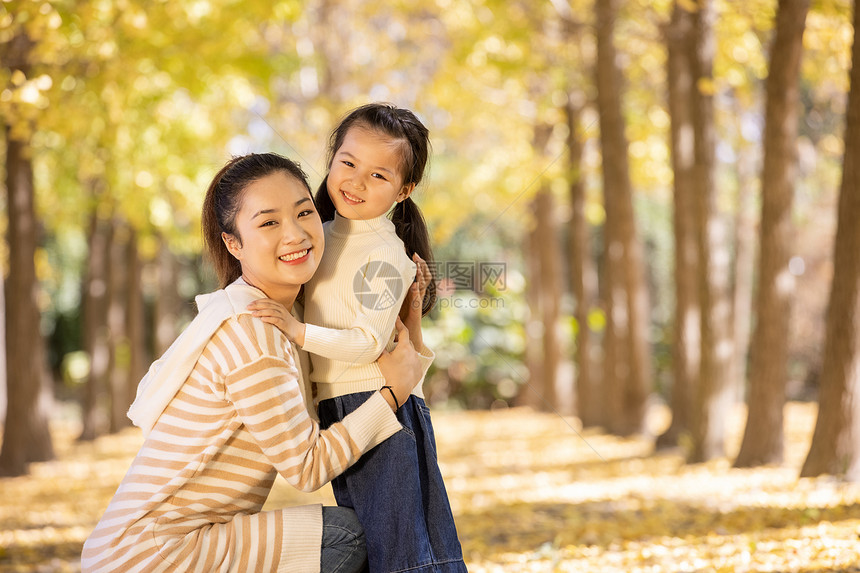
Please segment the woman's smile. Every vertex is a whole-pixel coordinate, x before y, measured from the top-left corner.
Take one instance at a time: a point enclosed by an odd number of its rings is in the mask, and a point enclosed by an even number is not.
[[[279,259],[283,262],[289,264],[300,264],[305,262],[310,252],[310,248],[307,248],[300,251],[298,251],[288,254],[279,256]]]

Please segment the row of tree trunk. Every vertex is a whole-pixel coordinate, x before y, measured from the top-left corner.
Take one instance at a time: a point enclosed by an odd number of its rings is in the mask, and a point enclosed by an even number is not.
[[[665,30],[672,166],[674,171],[675,310],[672,352],[671,426],[657,440],[658,447],[677,446],[684,435],[691,439],[690,461],[703,461],[724,456],[729,408],[743,397],[749,347],[748,419],[736,465],[742,467],[783,461],[783,409],[786,398],[789,329],[794,281],[788,267],[793,247],[792,209],[796,171],[800,65],[809,0],[780,0],[770,52],[766,94],[758,260],[755,273],[754,195],[748,183],[754,179],[749,150],[739,150],[737,211],[734,237],[729,237],[716,199],[713,77],[715,8],[712,0],[677,1]],[[580,174],[582,97],[574,93],[567,101],[571,217],[569,224],[570,289],[576,304],[576,410],[584,426],[601,426],[622,436],[643,431],[646,402],[652,391],[648,302],[641,242],[636,233],[621,100],[622,89],[613,40],[618,1],[595,2],[596,61],[594,65],[605,213],[599,290],[591,254],[589,227],[584,214],[584,185]],[[860,293],[860,184],[856,162],[860,148],[860,73],[856,64],[851,73],[843,181],[840,193],[838,230],[835,245],[835,271],[823,359],[819,419],[803,476],[828,472],[857,478],[860,471],[860,350],[858,297]],[[532,310],[527,360],[533,387],[543,391],[544,409],[556,410],[560,353],[553,333],[559,317],[551,302],[562,295],[550,279],[557,271],[549,245],[557,241],[552,194],[542,188],[533,200],[535,224],[529,238],[529,306]],[[598,303],[607,316],[601,342],[589,328],[589,313]],[[854,42],[853,61],[859,63],[858,42]],[[758,278],[753,299],[752,275]],[[859,29],[856,5],[853,24]]]
[[[155,338],[150,343],[146,340],[147,325],[142,286],[143,263],[138,250],[138,238],[134,229],[118,216],[100,216],[101,209],[94,208],[88,232],[88,256],[81,291],[83,346],[89,361],[89,372],[82,389],[82,428],[79,440],[90,440],[109,432],[115,432],[130,424],[126,412],[135,395],[137,384],[146,370],[152,351],[161,354],[177,335],[177,318],[180,314],[176,259],[166,247],[154,264],[161,279],[160,293],[154,305]],[[0,475],[23,475],[29,463],[52,459],[54,454],[49,428],[49,419],[53,396],[53,379],[46,365],[44,341],[40,328],[38,282],[35,272],[35,251],[40,241],[39,228],[35,214],[32,163],[26,144],[13,137],[6,129],[6,184],[9,195],[9,228],[10,272],[5,282],[6,354],[7,399],[0,465]],[[95,205],[105,193],[96,181],[90,185]]]
[[[142,264],[138,253],[136,232],[116,217],[102,218],[95,212],[91,217],[89,235],[89,255],[82,289],[83,333],[84,348],[90,359],[90,370],[88,379],[84,386],[82,405],[82,428],[80,439],[91,440],[106,432],[115,432],[131,424],[126,413],[135,395],[137,384],[145,371],[145,358],[148,354],[145,342],[144,302],[141,287]]]

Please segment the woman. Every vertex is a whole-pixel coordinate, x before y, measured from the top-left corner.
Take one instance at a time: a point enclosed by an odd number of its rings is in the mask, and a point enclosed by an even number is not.
[[[355,515],[342,508],[301,507],[261,512],[277,472],[297,488],[307,491],[316,490],[355,462],[359,456],[401,429],[394,413],[422,378],[433,355],[422,346],[420,335],[420,303],[429,273],[419,271],[418,287],[411,288],[406,320],[412,333],[399,323],[397,348],[381,356],[378,363],[392,392],[376,392],[353,414],[323,432],[308,411],[309,392],[305,392],[300,357],[278,328],[248,314],[247,304],[265,296],[293,309],[302,285],[314,275],[324,250],[323,231],[304,173],[294,162],[274,154],[253,154],[233,159],[213,178],[203,206],[204,237],[223,289],[198,299],[199,315],[143,379],[129,417],[144,430],[145,441],[99,524],[83,546],[83,571],[358,571],[366,560],[361,534]],[[413,350],[412,340],[423,350],[421,356]]]

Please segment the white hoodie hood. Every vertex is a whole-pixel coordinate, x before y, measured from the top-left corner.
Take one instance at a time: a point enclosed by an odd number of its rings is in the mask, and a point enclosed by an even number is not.
[[[191,373],[206,345],[225,320],[248,312],[247,307],[252,301],[267,297],[262,291],[245,283],[243,279],[239,278],[225,288],[211,293],[199,295],[195,298],[199,313],[162,356],[152,364],[148,372],[138,385],[136,397],[127,414],[134,424],[143,430],[144,437],[147,436],[164,410]]]

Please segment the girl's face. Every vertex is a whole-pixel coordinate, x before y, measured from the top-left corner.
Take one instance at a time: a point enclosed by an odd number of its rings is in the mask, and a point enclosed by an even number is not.
[[[400,201],[409,196],[414,188],[414,184],[404,185],[400,171],[401,156],[399,151],[402,143],[364,127],[358,126],[349,129],[340,148],[336,150],[327,178],[327,190],[338,213],[347,219],[366,220],[375,218],[387,213],[396,201]]]
[[[311,278],[319,265],[324,249],[322,224],[307,188],[296,178],[286,172],[277,172],[249,184],[243,192],[241,207],[236,217],[235,226],[238,236],[222,234],[228,250],[240,261],[243,277],[248,283],[261,289],[266,295],[290,308],[301,286]]]

